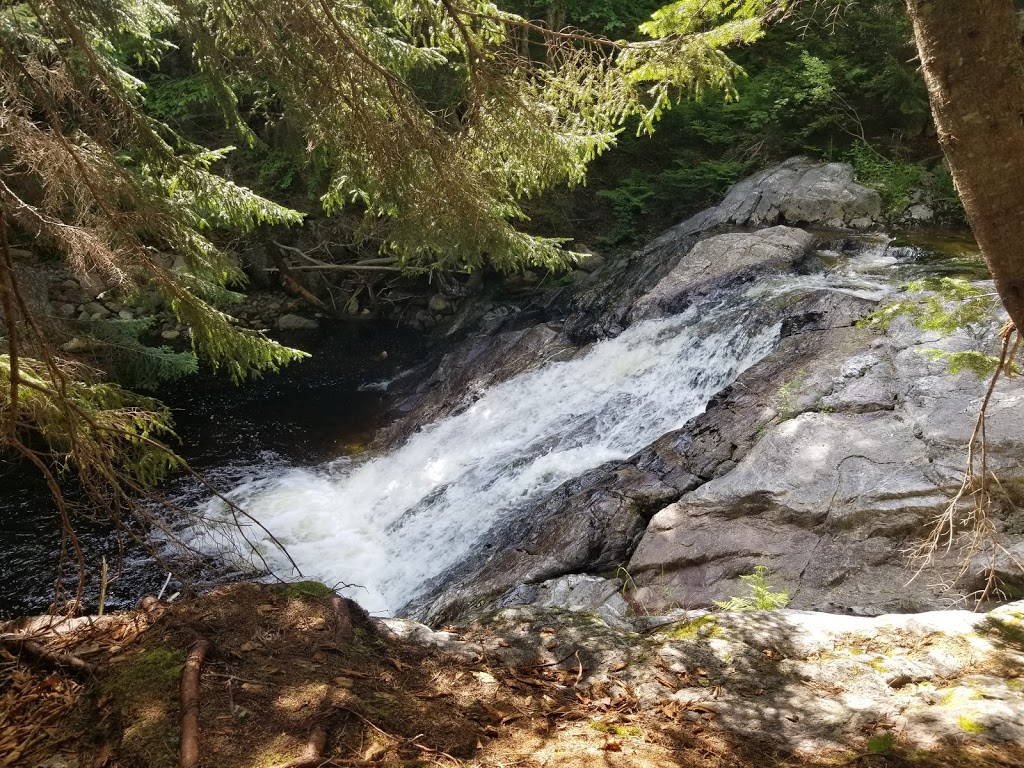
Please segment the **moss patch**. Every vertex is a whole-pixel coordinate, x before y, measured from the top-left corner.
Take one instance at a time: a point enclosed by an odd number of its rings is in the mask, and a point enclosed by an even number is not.
[[[122,766],[144,765],[159,768],[176,765],[178,745],[178,686],[186,658],[185,651],[162,646],[158,646],[122,663],[100,687],[101,693],[112,700],[120,725]]]
[[[334,590],[322,583],[315,581],[299,581],[301,582],[288,583],[280,586],[280,588],[287,597],[300,599],[305,598],[321,599],[331,596],[335,594]]]
[[[638,737],[642,735],[642,731],[639,727],[605,723],[597,720],[592,720],[590,723],[591,728],[602,733],[623,737]]]
[[[988,730],[988,726],[977,722],[965,715],[961,715],[958,719],[958,726],[964,731],[973,734],[981,734]]]
[[[893,747],[895,739],[894,735],[890,732],[886,732],[872,737],[868,740],[868,750],[873,753],[882,754],[890,752]]]
[[[675,640],[681,640],[704,639],[719,636],[721,632],[717,618],[709,614],[679,624],[668,633],[669,638]]]

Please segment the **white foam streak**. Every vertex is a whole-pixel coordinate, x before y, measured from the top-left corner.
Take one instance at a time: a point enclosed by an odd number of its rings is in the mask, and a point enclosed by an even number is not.
[[[684,315],[637,324],[616,338],[596,344],[588,354],[572,361],[552,363],[493,387],[466,411],[425,428],[392,454],[360,464],[337,462],[315,469],[286,469],[237,487],[230,496],[278,537],[307,577],[363,586],[350,592],[370,611],[390,613],[414,597],[423,583],[463,560],[493,524],[568,480],[603,463],[623,459],[702,411],[710,397],[770,350],[778,334],[777,325],[753,333],[743,327],[743,311],[704,307]],[[269,562],[282,575],[288,575],[288,565],[279,558]],[[213,501],[207,512],[226,516],[222,503]],[[274,549],[262,540],[258,550],[271,559]]]

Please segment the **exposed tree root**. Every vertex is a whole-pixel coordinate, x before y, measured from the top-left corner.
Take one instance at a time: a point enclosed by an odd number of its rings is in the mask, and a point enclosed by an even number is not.
[[[181,678],[180,691],[180,739],[179,768],[197,768],[200,762],[199,743],[199,734],[200,676],[202,664],[212,647],[211,643],[204,638],[199,638],[190,649]]]
[[[928,537],[912,553],[912,557],[920,564],[911,582],[933,561],[937,552],[949,552],[953,547],[959,530],[968,532],[969,539],[960,555],[960,565],[956,581],[967,575],[977,553],[987,550],[989,559],[985,585],[974,594],[976,605],[996,595],[999,590],[996,575],[996,566],[1000,555],[1006,557],[1024,571],[1024,564],[1017,560],[999,541],[998,531],[992,517],[992,510],[996,500],[992,491],[991,482],[999,487],[999,480],[988,467],[986,426],[987,410],[1000,377],[1012,378],[1014,374],[1014,361],[1021,343],[1021,336],[1012,322],[1007,322],[1000,331],[1002,342],[999,360],[982,400],[975,426],[967,446],[967,460],[962,482],[957,492],[941,513],[933,519]]]
[[[74,655],[65,653],[48,651],[40,643],[27,638],[15,635],[0,636],[0,646],[12,653],[26,658],[34,662],[41,663],[51,667],[68,669],[81,674],[88,675],[94,674],[96,670],[95,666]]]
[[[338,596],[333,596],[329,602],[330,606],[336,617],[336,632],[340,640],[350,643],[354,640],[354,634],[349,601],[345,598]]]
[[[317,726],[312,732],[303,755],[291,761],[274,766],[274,768],[315,768],[326,763],[322,756],[327,744],[328,737],[327,730]]]

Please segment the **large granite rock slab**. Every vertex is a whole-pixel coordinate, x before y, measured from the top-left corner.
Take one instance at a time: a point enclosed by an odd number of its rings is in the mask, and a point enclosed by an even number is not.
[[[653,289],[637,300],[630,315],[632,322],[651,317],[675,313],[683,310],[698,296],[705,295],[723,286],[766,275],[798,270],[805,265],[809,268],[820,267],[820,261],[811,258],[811,250],[816,240],[814,236],[802,230],[789,227],[779,226],[748,233],[730,233],[711,237],[696,243],[671,271],[659,280]]]
[[[647,605],[707,605],[743,591],[739,576],[764,563],[789,590],[796,606],[872,614],[892,610],[925,610],[955,601],[984,583],[990,563],[983,557],[958,582],[958,545],[913,584],[907,554],[926,533],[929,523],[948,506],[961,481],[967,445],[987,383],[969,373],[950,375],[944,362],[931,360],[925,351],[936,348],[952,351],[974,344],[969,339],[943,339],[899,323],[885,336],[848,352],[831,382],[798,367],[791,370],[793,378],[778,393],[781,416],[728,473],[710,481],[657,513],[627,568],[640,589],[637,599]],[[1024,435],[1023,392],[1014,380],[998,386],[991,405],[993,417],[988,431],[989,469],[999,475],[1006,497],[1004,527],[1011,550],[1024,520],[1017,507],[1024,498],[1024,459],[1018,450]],[[1008,589],[1024,581],[1024,574],[1008,567],[999,571]]]
[[[852,166],[844,163],[819,163],[804,157],[794,157],[739,182],[730,189],[722,203],[697,214],[670,231],[675,238],[725,225],[753,227],[785,223],[793,225],[807,224],[864,229],[880,220],[882,209],[881,198],[877,191],[856,183]]]
[[[721,736],[808,757],[817,764],[831,750],[869,755],[873,745],[898,743],[900,749],[946,749],[952,764],[962,764],[958,757],[984,752],[999,764],[1017,765],[1024,740],[1024,657],[1020,641],[1024,602],[1010,603],[987,614],[958,610],[862,617],[793,610],[707,613],[703,611],[622,620],[613,607],[615,583],[576,579],[541,585],[535,604],[476,615],[455,632],[435,632],[413,621],[383,621],[388,631],[466,664],[487,660],[491,670],[520,670],[533,677],[542,669],[563,676],[582,698],[641,713],[653,711],[715,731]],[[612,622],[604,619],[600,599],[611,593]],[[552,609],[548,598],[555,594],[574,610]]]

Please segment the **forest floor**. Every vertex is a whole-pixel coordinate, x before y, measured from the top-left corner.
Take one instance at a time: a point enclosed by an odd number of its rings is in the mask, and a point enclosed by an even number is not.
[[[178,765],[182,736],[179,709],[182,674],[189,651],[202,638],[212,647],[202,664],[199,688],[199,765],[220,768],[260,768],[322,766],[462,766],[466,768],[600,766],[619,768],[784,768],[802,766],[884,768],[900,766],[988,768],[1024,765],[1020,745],[984,745],[953,741],[939,750],[923,751],[886,738],[868,740],[869,748],[797,754],[782,752],[767,734],[740,737],[716,726],[713,706],[641,708],[634,696],[609,697],[598,685],[585,683],[583,664],[508,666],[482,660],[470,660],[398,639],[317,585],[268,586],[239,583],[198,599],[90,620],[79,619],[37,635],[40,646],[24,645],[25,635],[4,634],[0,648],[0,767],[169,767]],[[83,663],[79,669],[56,666],[61,653]]]

